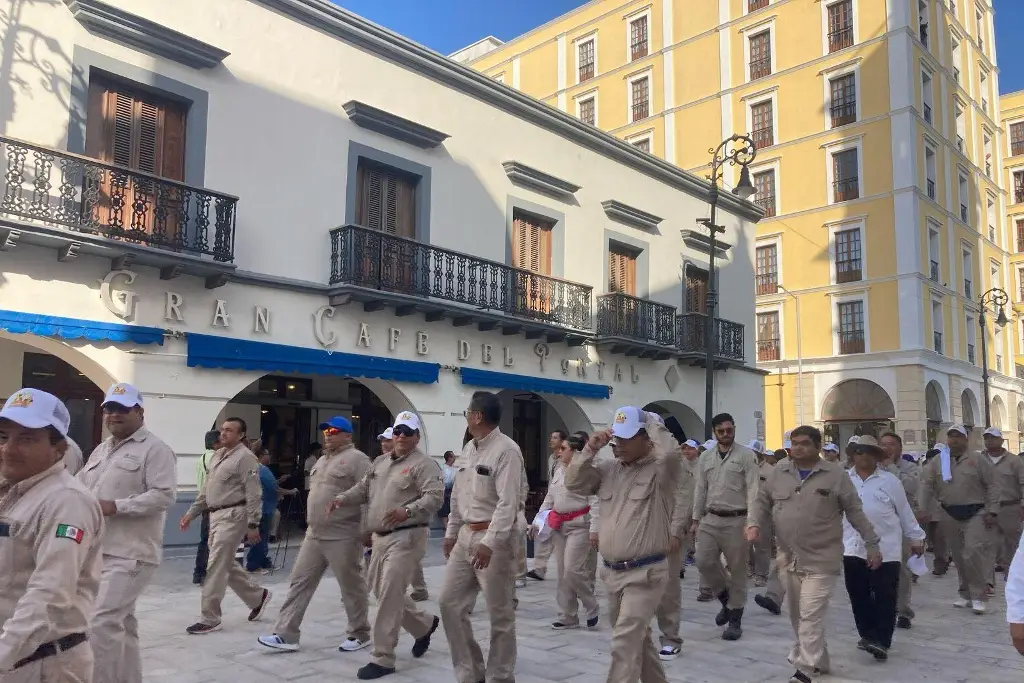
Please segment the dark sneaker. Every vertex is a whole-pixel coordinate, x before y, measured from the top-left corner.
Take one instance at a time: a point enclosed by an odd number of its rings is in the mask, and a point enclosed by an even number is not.
[[[789,683],[812,683],[812,679],[805,674],[799,671],[795,671],[789,679]]]
[[[185,629],[187,634],[194,635],[204,635],[221,629],[221,624],[209,625],[198,622]]]
[[[910,618],[905,616],[898,616],[896,622],[896,627],[902,629],[912,629],[912,623]]]
[[[360,668],[357,672],[357,679],[362,680],[370,680],[380,678],[395,672],[395,668],[386,668],[372,662]]]
[[[677,659],[681,651],[680,647],[673,645],[667,645],[660,648],[658,655],[660,660],[665,661],[671,661]]]
[[[766,595],[758,594],[753,598],[756,604],[766,610],[775,615],[781,615],[781,607],[771,598]]]
[[[205,575],[201,574],[195,573],[192,578],[192,583],[196,585],[201,585],[205,579]]]
[[[878,661],[883,661],[887,660],[887,648],[871,641],[865,643],[864,650],[873,656]]]
[[[868,642],[866,639],[862,638],[857,642],[856,648],[860,650],[865,651],[866,651],[866,647]]]
[[[681,568],[679,572],[679,578],[682,579],[680,580],[685,579],[685,568]]]
[[[598,624],[599,620],[599,616],[595,616],[587,619],[586,622],[587,628],[590,629],[596,628]]]
[[[440,622],[438,616],[434,616],[433,619],[432,624],[427,634],[422,637],[416,639],[412,647],[411,652],[414,658],[422,657],[428,651],[431,641],[431,637],[438,627]]]
[[[545,580],[545,577],[534,570],[530,569],[526,574],[527,577],[538,581],[542,581]]]
[[[268,590],[264,588],[261,602],[256,608],[252,609],[248,617],[248,621],[252,622],[260,619],[264,612],[273,594]]]
[[[570,624],[560,621],[556,621],[551,624],[551,628],[554,630],[567,630],[574,629],[578,628],[578,624]]]

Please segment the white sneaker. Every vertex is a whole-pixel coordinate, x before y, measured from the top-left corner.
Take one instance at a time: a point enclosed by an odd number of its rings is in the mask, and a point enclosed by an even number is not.
[[[299,650],[299,643],[287,643],[277,634],[258,637],[258,642],[263,645],[270,648],[281,651],[293,652]]]
[[[984,614],[987,610],[987,606],[985,602],[977,600],[973,600],[971,603],[971,607],[974,614],[979,615]]]
[[[971,606],[971,601],[963,598],[958,598],[953,601],[953,606],[957,608],[965,608]]]
[[[370,641],[363,641],[353,638],[348,638],[340,644],[338,648],[340,651],[351,652],[357,651],[366,648],[370,643]]]
[[[671,661],[676,659],[679,657],[681,650],[678,646],[667,645],[660,648],[659,655],[659,659],[663,661]]]
[[[527,582],[525,578],[519,578],[515,580],[514,585],[515,588],[523,588],[525,587]]]

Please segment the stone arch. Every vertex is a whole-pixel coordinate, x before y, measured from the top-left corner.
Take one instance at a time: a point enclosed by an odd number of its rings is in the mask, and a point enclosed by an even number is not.
[[[963,390],[961,397],[961,417],[963,426],[974,427],[977,422],[977,418],[979,414],[979,408],[978,401],[974,393],[971,389],[968,388]]]
[[[941,386],[937,381],[933,380],[928,382],[925,393],[926,403],[926,419],[930,422],[942,423],[947,417],[945,408],[946,404],[945,395]]]
[[[686,439],[693,439],[699,442],[703,441],[705,431],[703,420],[695,410],[685,404],[669,399],[659,399],[644,406],[644,410],[658,413],[663,419],[669,416],[676,418],[686,435]]]
[[[858,422],[892,420],[895,415],[894,404],[885,389],[870,380],[860,379],[852,379],[839,382],[829,390],[822,404],[822,422]]]
[[[1007,417],[1005,404],[1000,396],[996,395],[991,399],[991,408],[990,408],[992,424],[987,426],[993,426],[1002,429],[1006,429],[1006,419]]]
[[[102,390],[106,391],[110,386],[118,381],[106,368],[82,351],[60,340],[28,334],[13,334],[0,329],[0,339],[4,339],[25,345],[56,357],[75,368]]]

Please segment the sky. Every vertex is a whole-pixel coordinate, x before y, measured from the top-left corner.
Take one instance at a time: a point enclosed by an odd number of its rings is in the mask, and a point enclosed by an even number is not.
[[[583,4],[585,0],[390,0],[333,0],[339,5],[444,54],[449,54],[489,35],[507,41]],[[993,0],[995,10],[1000,89],[1003,93],[1024,90],[1024,0]]]

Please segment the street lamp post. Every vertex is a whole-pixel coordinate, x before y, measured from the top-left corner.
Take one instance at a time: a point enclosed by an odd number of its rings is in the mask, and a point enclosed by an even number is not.
[[[996,325],[1000,330],[1009,322],[1004,309],[1010,299],[1007,294],[1002,288],[994,287],[982,294],[979,300],[981,305],[979,320],[981,336],[981,344],[983,391],[985,428],[992,426],[991,419],[989,376],[986,337],[987,333],[986,312],[989,306],[999,310],[995,321]]]
[[[707,294],[707,309],[705,323],[705,354],[706,376],[705,417],[705,439],[711,439],[713,435],[711,423],[713,415],[714,377],[715,368],[714,359],[717,331],[716,319],[717,305],[717,293],[715,285],[716,259],[716,235],[724,231],[724,227],[716,225],[716,217],[719,194],[718,182],[723,179],[723,167],[727,164],[733,166],[740,165],[741,171],[739,182],[732,192],[741,199],[749,199],[756,191],[751,182],[748,166],[756,156],[756,147],[750,136],[735,134],[723,142],[716,148],[708,150],[712,156],[710,180],[710,218],[697,220],[710,232],[709,249],[709,264]]]

